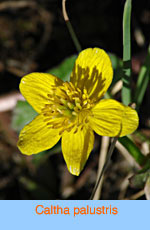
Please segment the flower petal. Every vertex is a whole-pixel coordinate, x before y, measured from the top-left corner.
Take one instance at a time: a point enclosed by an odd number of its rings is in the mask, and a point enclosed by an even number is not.
[[[81,129],[78,128],[78,130],[76,133],[76,128],[78,127],[74,127],[70,132],[65,131],[62,136],[62,149],[63,155],[67,165],[69,172],[73,174],[74,175],[78,176],[83,168],[88,158],[90,153],[92,150],[94,142],[94,134],[92,130],[87,127],[84,127]]]
[[[48,100],[48,95],[51,91],[53,86],[57,86],[62,84],[62,80],[50,74],[44,73],[32,73],[25,76],[21,79],[20,88],[20,90],[22,94],[25,98],[39,114],[41,111],[41,110],[47,102]]]
[[[91,100],[92,98],[94,102],[100,101],[99,100],[105,93],[110,85],[112,81],[113,73],[112,65],[109,57],[104,50],[97,48],[89,48],[87,49],[86,49],[81,52],[76,60],[74,68],[71,74],[71,82],[75,85],[73,86],[80,88],[82,91],[85,87],[86,89],[88,94]]]
[[[60,129],[53,129],[48,126],[44,120],[44,116],[42,114],[37,116],[36,116],[34,120],[32,121],[22,129],[19,136],[18,147],[22,153],[28,155],[35,154],[53,147],[59,140],[60,139],[59,130]]]
[[[133,132],[137,129],[139,122],[139,120],[137,112],[133,109],[128,106],[125,106],[119,102],[116,101],[112,99],[104,99],[99,102],[92,110],[92,116],[89,117],[89,120],[91,128],[93,128],[96,133],[103,136],[108,136],[112,137],[119,136],[124,136]]]

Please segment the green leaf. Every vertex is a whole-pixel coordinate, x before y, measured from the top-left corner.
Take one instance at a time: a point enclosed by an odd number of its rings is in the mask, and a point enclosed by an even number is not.
[[[114,73],[113,77],[113,81],[112,82],[111,87],[118,81],[121,79],[123,72],[123,68],[122,70],[123,66],[123,61],[115,55],[111,53],[108,53],[109,56],[111,60]]]
[[[122,78],[123,82],[122,97],[122,102],[126,105],[130,104],[131,102],[131,33],[130,29],[131,25],[131,16],[132,0],[126,0],[123,17],[123,74]]]
[[[75,61],[77,57],[78,56],[74,55],[64,60],[61,64],[54,68],[50,70],[48,70],[48,73],[50,73],[58,77],[64,81],[69,81],[70,79],[70,75],[73,69]]]
[[[141,152],[137,146],[126,136],[126,137],[119,138],[119,142],[127,149],[130,154],[140,166],[144,166],[146,164],[147,160],[147,159]]]
[[[146,143],[150,144],[150,140],[147,136],[146,138],[146,134],[145,136],[141,131],[136,130],[135,133],[135,135],[139,138],[141,142],[148,142]]]
[[[137,108],[138,110],[143,100],[144,96],[145,93],[148,85],[148,83],[150,79],[150,44],[148,48],[148,53],[146,58],[145,61],[144,65],[142,66],[138,77],[136,88],[134,99],[135,103],[136,101]]]
[[[24,126],[32,120],[33,120],[33,119],[37,114],[33,108],[25,101],[18,101],[16,106],[13,112],[12,121],[11,125],[14,130],[19,132]]]
[[[129,179],[131,186],[135,187],[136,188],[144,188],[144,186],[147,180],[150,176],[150,170],[146,171],[148,172],[143,173],[139,173],[134,175]]]

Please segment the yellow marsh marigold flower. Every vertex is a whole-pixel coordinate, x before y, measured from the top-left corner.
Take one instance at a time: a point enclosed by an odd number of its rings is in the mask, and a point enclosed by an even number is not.
[[[75,175],[79,175],[85,164],[93,147],[94,141],[94,136],[93,129],[98,135],[113,137],[120,136],[124,136],[135,131],[138,125],[138,116],[135,110],[112,99],[101,99],[104,95],[111,83],[113,74],[112,66],[109,57],[104,50],[97,48],[92,49],[90,48],[82,51],[76,60],[74,68],[71,74],[70,82],[64,82],[58,78],[50,74],[42,73],[32,73],[23,77],[20,84],[20,91],[26,99],[39,114],[35,119],[23,128],[20,134],[19,139],[18,146],[21,152],[28,155],[35,154],[52,147],[62,138],[61,142],[63,155],[69,171]]]

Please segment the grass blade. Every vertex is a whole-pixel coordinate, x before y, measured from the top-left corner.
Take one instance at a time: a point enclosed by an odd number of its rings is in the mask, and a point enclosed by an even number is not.
[[[144,65],[142,66],[138,77],[136,89],[134,99],[135,103],[136,101],[137,108],[138,110],[143,100],[145,92],[146,92],[147,86],[150,79],[150,44],[148,48],[148,53],[146,58],[145,61]]]
[[[130,154],[140,166],[144,166],[147,161],[147,159],[141,152],[137,146],[126,136],[125,137],[119,138],[119,142],[127,149]]]
[[[130,84],[131,80],[131,30],[130,32],[131,24],[131,16],[132,0],[126,0],[123,17],[123,76],[122,78],[123,82],[122,97],[122,102],[126,105],[130,104],[131,102],[131,88]]]

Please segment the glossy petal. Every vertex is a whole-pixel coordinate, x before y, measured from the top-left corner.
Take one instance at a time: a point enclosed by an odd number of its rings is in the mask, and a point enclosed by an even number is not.
[[[25,76],[21,79],[20,88],[20,90],[22,94],[25,98],[32,106],[39,114],[46,103],[47,104],[48,99],[48,95],[51,91],[53,86],[57,86],[62,84],[62,80],[50,74],[42,73],[32,73]]]
[[[94,102],[100,101],[99,100],[105,93],[110,85],[112,81],[113,73],[112,65],[109,57],[104,50],[97,48],[91,49],[93,48],[90,48],[86,49],[81,52],[76,60],[74,68],[71,74],[71,81],[74,85],[82,90],[83,90],[85,87],[90,98],[91,100],[92,98]]]
[[[75,127],[69,132],[65,131],[62,136],[62,149],[63,155],[67,165],[69,172],[73,174],[74,175],[78,176],[83,168],[88,158],[90,153],[92,150],[94,142],[94,134],[92,130],[87,127],[83,127],[83,129],[78,129],[77,133],[76,131],[76,127]]]
[[[23,128],[19,136],[18,147],[23,154],[29,155],[38,153],[44,150],[46,150],[52,147],[59,141],[60,137],[59,133],[59,129],[53,129],[48,126],[44,120],[44,116],[42,115],[38,115],[36,118]]]
[[[139,121],[138,118],[137,112],[133,109],[118,102],[112,99],[104,99],[99,102],[92,110],[92,116],[89,117],[89,120],[91,128],[93,128],[96,133],[103,136],[108,136],[112,137],[119,136],[124,136],[133,132],[137,129]]]

